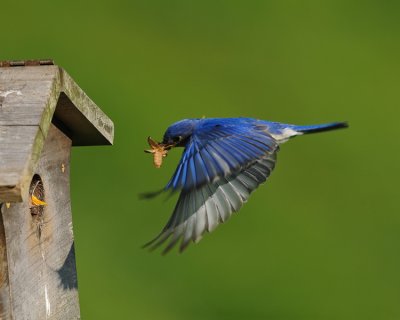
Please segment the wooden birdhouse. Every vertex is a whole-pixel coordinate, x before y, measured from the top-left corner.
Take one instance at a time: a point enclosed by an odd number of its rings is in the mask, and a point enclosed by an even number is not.
[[[107,145],[112,144],[114,131],[112,122],[82,90],[64,70],[49,60],[29,61],[0,62],[0,266],[0,319],[80,319],[75,261],[73,228],[71,213],[70,186],[70,152],[72,146]]]

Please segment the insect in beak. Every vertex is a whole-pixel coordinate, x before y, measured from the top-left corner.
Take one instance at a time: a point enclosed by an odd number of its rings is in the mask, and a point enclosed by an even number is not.
[[[151,149],[145,150],[144,151],[144,152],[153,154],[153,163],[156,168],[160,168],[162,164],[163,158],[167,156],[168,152],[171,148],[175,146],[175,144],[167,144],[159,143],[154,140],[149,136],[147,140],[149,145]]]

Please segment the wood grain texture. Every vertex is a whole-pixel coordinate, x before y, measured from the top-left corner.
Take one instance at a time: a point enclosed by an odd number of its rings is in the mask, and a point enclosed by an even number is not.
[[[4,225],[2,216],[0,213],[0,319],[11,319],[11,303],[10,299],[11,297],[10,293],[9,276],[8,269],[7,246]],[[0,212],[2,209],[3,204],[0,204]]]
[[[46,105],[49,95],[52,93],[53,79],[49,80],[41,81],[26,81],[16,80],[0,84],[0,97],[7,94],[3,99],[0,109],[0,125],[4,126],[11,125],[39,125],[41,121],[41,117]]]
[[[28,67],[10,67],[0,68],[0,202],[18,202],[23,201],[35,167],[50,125],[53,123],[71,138],[73,145],[90,145],[113,144],[114,129],[112,121],[104,114],[63,69],[57,66],[30,66]]]
[[[70,116],[68,123],[71,132],[75,132],[75,136],[72,138],[73,146],[80,145],[97,145],[112,144],[114,135],[114,126],[112,121],[104,113],[86,94],[64,70],[60,68],[60,72],[62,87],[62,91],[70,101],[69,108],[66,100],[61,100],[62,104],[60,104],[60,116],[65,112],[64,118],[66,119]],[[78,119],[78,117],[82,120],[77,123],[74,120]],[[71,109],[72,105],[76,107]],[[75,116],[73,113],[75,110]],[[78,130],[84,130],[81,132]]]
[[[44,141],[44,133],[36,126],[0,126],[0,202],[13,202],[22,200],[22,195],[26,195],[33,174],[32,173],[39,157]]]
[[[42,66],[38,67],[34,66],[24,67],[8,67],[1,68],[0,77],[0,84],[1,82],[0,89],[3,84],[8,82],[11,80],[34,81],[44,81],[53,79],[56,71],[59,67],[51,65],[52,66]]]
[[[43,182],[45,195],[44,199],[48,205],[44,207],[43,217],[36,217],[31,215],[28,202],[14,203],[8,208],[4,205],[0,206],[4,225],[7,259],[8,282],[0,282],[0,311],[4,313],[1,319],[25,319],[29,320],[42,319],[80,319],[74,249],[74,243],[70,199],[69,168],[71,140],[58,129],[52,125],[47,136],[46,141],[35,171],[41,178]],[[0,249],[1,247],[1,228],[0,230]],[[12,314],[6,311],[12,309]]]

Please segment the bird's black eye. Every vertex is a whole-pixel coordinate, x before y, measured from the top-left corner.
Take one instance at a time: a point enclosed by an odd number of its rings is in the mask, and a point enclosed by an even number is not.
[[[173,140],[176,144],[177,143],[181,141],[182,140],[182,136],[176,136],[178,137],[174,137]]]

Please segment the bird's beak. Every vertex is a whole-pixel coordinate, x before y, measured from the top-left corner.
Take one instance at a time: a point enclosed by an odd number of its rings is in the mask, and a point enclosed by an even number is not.
[[[161,144],[165,146],[168,146],[170,148],[175,147],[176,143],[172,140],[163,140]]]

